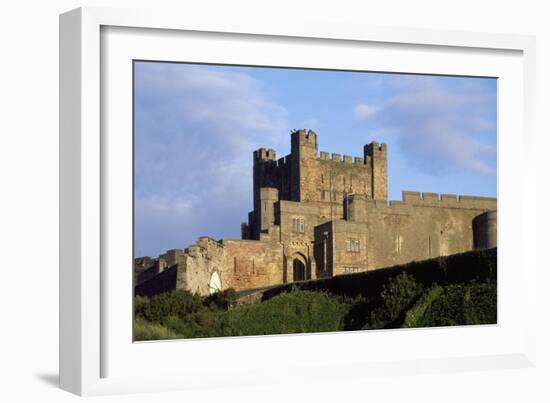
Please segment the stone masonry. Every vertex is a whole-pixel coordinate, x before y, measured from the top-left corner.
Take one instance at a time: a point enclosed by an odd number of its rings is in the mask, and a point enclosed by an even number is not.
[[[311,130],[296,130],[291,133],[291,154],[277,160],[275,150],[261,148],[253,153],[253,210],[248,215],[248,223],[242,223],[242,240],[217,240],[201,236],[196,243],[183,250],[171,250],[155,259],[136,258],[136,295],[151,295],[181,288],[204,295],[229,288],[239,291],[267,287],[279,284],[364,271],[482,248],[496,247],[497,199],[490,198],[404,191],[401,201],[387,201],[387,146],[375,142],[365,145],[361,158],[318,151],[318,136]]]

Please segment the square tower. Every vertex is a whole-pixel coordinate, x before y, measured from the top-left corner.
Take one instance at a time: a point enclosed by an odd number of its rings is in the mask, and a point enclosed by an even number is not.
[[[376,142],[372,142],[364,146],[364,159],[366,164],[370,166],[372,173],[371,179],[372,199],[383,200],[387,200],[388,191],[387,190],[388,185],[387,176],[387,147],[385,143],[380,144]]]

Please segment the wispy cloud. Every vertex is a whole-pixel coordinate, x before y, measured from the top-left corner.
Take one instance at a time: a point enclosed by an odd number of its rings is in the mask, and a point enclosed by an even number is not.
[[[141,63],[136,66],[135,157],[136,254],[162,253],[166,246],[184,248],[202,233],[218,237],[230,235],[239,237],[241,221],[245,221],[252,202],[252,151],[261,146],[277,147],[287,141],[288,126],[286,109],[272,102],[263,90],[262,83],[247,75],[227,69],[223,71],[209,66],[153,63]]]
[[[372,105],[362,104],[364,103],[358,103],[354,108],[353,112],[353,116],[357,119],[363,120],[367,120],[374,116],[380,111],[380,107]]]
[[[352,112],[354,118],[368,125],[370,129],[387,136],[392,136],[411,163],[427,172],[438,174],[446,170],[468,170],[482,174],[495,174],[495,154],[494,142],[496,103],[495,92],[473,80],[457,79],[462,80],[459,85],[450,85],[448,78],[445,83],[434,77],[404,76],[397,80],[392,80],[390,91],[393,95],[388,97],[385,101],[376,103],[363,102],[356,104]]]

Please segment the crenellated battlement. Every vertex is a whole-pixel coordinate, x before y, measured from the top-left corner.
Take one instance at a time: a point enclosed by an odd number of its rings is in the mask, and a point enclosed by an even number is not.
[[[373,142],[375,141],[372,142],[364,146],[364,151],[365,155],[373,156],[381,154],[386,155],[387,151],[387,145],[384,143]]]
[[[309,129],[298,129],[291,132],[291,144],[294,148],[294,146],[306,146],[311,147],[317,149],[317,134],[313,130]]]
[[[330,153],[325,151],[321,151],[317,159],[323,161],[329,161],[341,163],[360,165],[365,165],[365,161],[363,157],[354,157],[347,155],[343,155],[343,159],[340,153]]]
[[[497,209],[497,198],[464,195],[448,194],[442,194],[427,192],[402,191],[402,200],[368,200],[368,202],[378,208],[396,208],[413,206],[418,207],[434,207],[449,208],[474,209],[493,211]]]
[[[276,161],[276,151],[272,149],[260,148],[258,150],[254,151],[254,162],[267,161]]]

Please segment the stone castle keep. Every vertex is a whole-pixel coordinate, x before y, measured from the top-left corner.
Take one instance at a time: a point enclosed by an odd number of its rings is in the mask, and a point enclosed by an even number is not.
[[[482,248],[496,247],[497,200],[493,198],[403,191],[401,201],[388,201],[387,145],[373,142],[364,146],[362,158],[318,151],[318,136],[314,131],[298,130],[291,133],[291,154],[277,160],[275,150],[261,148],[254,152],[253,179],[253,210],[248,215],[248,223],[242,223],[242,240],[201,238],[186,250],[173,249],[155,259],[137,257],[135,264],[138,273],[135,292],[139,295],[150,295],[181,288],[204,295],[231,287],[238,291],[266,287],[278,284],[340,275],[364,271]]]

